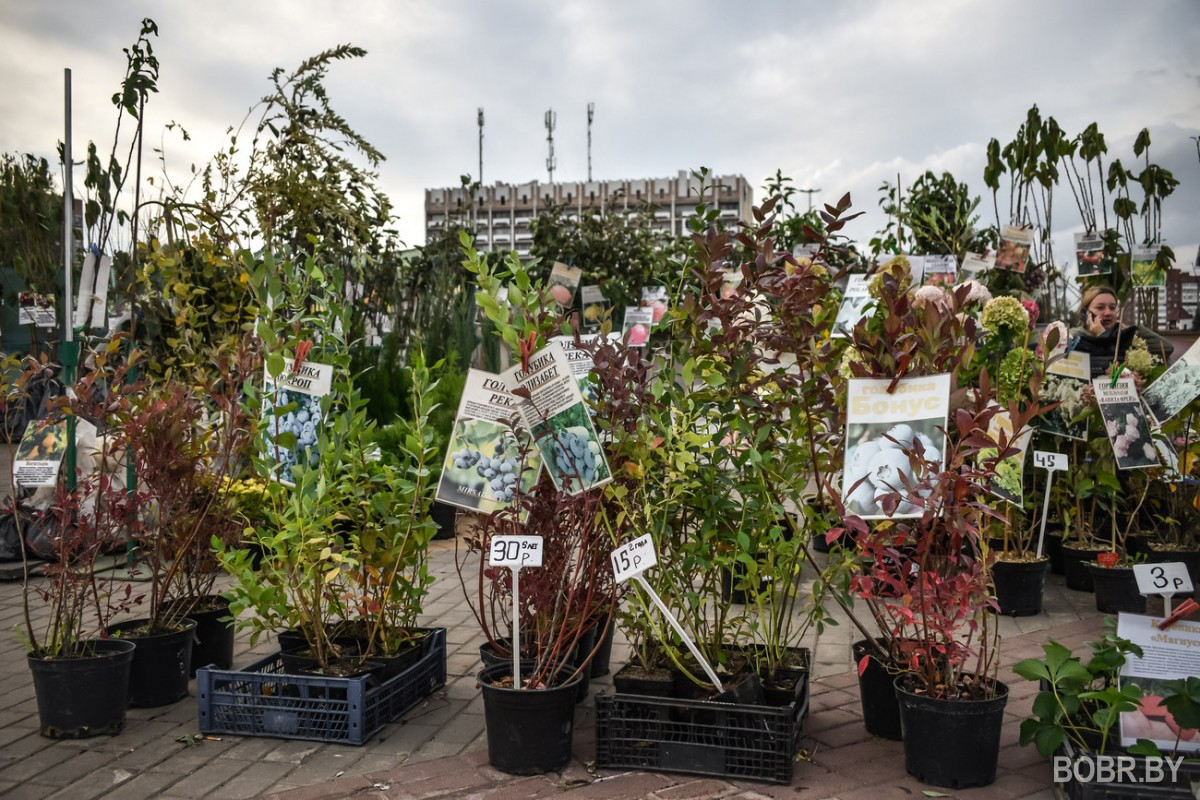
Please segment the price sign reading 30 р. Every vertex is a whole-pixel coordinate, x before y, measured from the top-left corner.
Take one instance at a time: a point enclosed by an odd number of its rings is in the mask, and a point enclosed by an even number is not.
[[[514,568],[541,567],[543,560],[543,538],[539,536],[509,535],[493,537],[489,544],[489,566]]]

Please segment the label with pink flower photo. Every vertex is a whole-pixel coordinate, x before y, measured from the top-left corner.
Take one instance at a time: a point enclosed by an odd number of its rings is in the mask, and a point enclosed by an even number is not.
[[[1160,462],[1145,412],[1139,397],[1133,375],[1122,376],[1113,386],[1111,379],[1101,377],[1093,381],[1094,390],[1108,436],[1116,458],[1118,469],[1141,469],[1160,466]]]
[[[958,262],[954,255],[947,254],[925,255],[922,283],[929,286],[950,287],[954,285],[957,280]]]
[[[576,291],[581,281],[582,275],[582,268],[572,267],[560,262],[555,262],[553,266],[547,282],[548,289],[555,302],[562,308],[570,308],[573,304]]]
[[[627,344],[632,347],[645,347],[648,343],[653,324],[653,309],[631,306],[625,309],[622,337]]]
[[[1033,233],[1031,229],[1009,225],[1002,228],[1000,236],[1000,240],[995,259],[995,267],[1021,273],[1025,272],[1028,264],[1029,256],[1033,241]]]
[[[656,325],[661,322],[669,308],[669,296],[666,286],[657,285],[642,287],[640,306],[652,310],[652,324]]]

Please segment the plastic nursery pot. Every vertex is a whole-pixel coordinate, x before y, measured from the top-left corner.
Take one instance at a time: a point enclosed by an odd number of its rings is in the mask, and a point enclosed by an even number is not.
[[[189,668],[196,624],[194,620],[186,618],[180,622],[181,630],[149,636],[135,636],[131,632],[146,624],[146,620],[129,620],[110,625],[105,629],[111,634],[117,634],[135,644],[129,678],[128,707],[156,707],[173,703],[188,696]]]
[[[1043,551],[1049,558],[1050,571],[1054,574],[1061,575],[1065,574],[1065,568],[1062,550],[1062,544],[1063,536],[1061,531],[1050,531],[1048,530],[1045,535],[1043,549]]]
[[[1070,542],[1063,542],[1062,549],[1064,562],[1065,582],[1067,588],[1078,591],[1093,592],[1091,574],[1088,568],[1088,563],[1094,560],[1101,552],[1108,552],[1109,548],[1105,547],[1096,547],[1088,545],[1078,546]]]
[[[894,686],[896,677],[901,670],[891,659],[883,661],[875,653],[868,640],[864,639],[852,644],[852,651],[856,670],[863,657],[870,655],[865,670],[859,674],[858,679],[865,728],[871,735],[898,741],[903,738],[899,707]]]
[[[188,618],[197,621],[189,668],[189,676],[194,677],[197,669],[214,664],[218,669],[231,670],[233,659],[235,629],[232,622],[222,622],[221,618],[229,616],[229,602],[223,598],[211,596],[200,599],[193,610],[188,613]]]
[[[957,789],[992,784],[996,775],[1004,710],[1008,697],[1008,687],[999,681],[995,683],[996,696],[991,699],[974,701],[931,698],[908,690],[905,686],[907,675],[895,679],[895,692],[900,709],[907,772],[924,783]]]
[[[606,614],[597,621],[598,635],[602,637],[600,646],[592,661],[589,676],[592,680],[609,674],[610,670],[612,645],[615,632],[615,622],[611,615]]]
[[[1046,573],[1050,558],[1043,556],[1039,561],[1015,561],[997,560],[992,566],[992,577],[999,609],[999,613],[1012,616],[1029,616],[1041,613],[1042,607]]]
[[[114,735],[124,729],[128,699],[129,675],[135,649],[133,641],[108,639],[81,642],[82,651],[92,654],[69,658],[49,659],[28,656],[27,660],[32,674],[39,717],[41,735],[53,739],[85,738],[103,734]]]
[[[434,534],[433,538],[438,540],[451,539],[455,537],[457,512],[455,507],[434,500],[431,510],[431,518],[438,527],[438,531]]]
[[[1186,565],[1194,587],[1200,587],[1200,550],[1192,549],[1164,548],[1160,547],[1149,547],[1146,560],[1150,563],[1182,562]]]
[[[620,694],[644,695],[665,698],[674,697],[674,677],[670,669],[660,668],[648,671],[643,669],[639,664],[632,662],[623,667],[614,674],[613,681],[615,691]]]
[[[496,685],[498,681],[512,676],[512,664],[498,664],[482,670],[478,675],[483,697],[489,761],[493,767],[508,774],[531,775],[560,770],[570,761],[574,729],[574,710],[577,684],[583,681],[582,673],[571,678],[572,669],[564,668],[555,678],[566,683],[541,689],[518,689]],[[524,662],[521,671],[533,670],[533,662]]]
[[[1095,564],[1088,564],[1094,589],[1096,609],[1102,613],[1116,613],[1120,612],[1142,614],[1146,609],[1146,598],[1139,593],[1137,584],[1132,567],[1106,567]]]

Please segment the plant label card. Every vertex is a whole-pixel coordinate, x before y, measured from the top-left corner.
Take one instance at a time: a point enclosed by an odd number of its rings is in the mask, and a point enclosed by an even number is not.
[[[1179,482],[1185,479],[1179,471],[1179,455],[1175,448],[1166,438],[1156,434],[1154,438],[1154,444],[1163,467],[1162,479],[1169,483]]]
[[[1166,285],[1166,269],[1160,261],[1159,256],[1162,244],[1146,246],[1135,246],[1131,248],[1130,260],[1132,285],[1136,287],[1162,287]]]
[[[1132,375],[1124,375],[1113,386],[1110,378],[1102,377],[1093,381],[1093,386],[1108,437],[1112,445],[1119,469],[1140,469],[1159,466],[1160,464],[1146,416]]]
[[[321,399],[331,392],[333,366],[309,361],[298,363],[288,360],[277,378],[272,378],[270,370],[275,358],[270,356],[264,369],[264,384],[262,425],[267,453],[266,458],[273,476],[285,485],[294,486],[293,468],[299,463],[312,467],[319,463],[318,439],[323,417]]]
[[[630,347],[645,347],[649,340],[654,321],[653,317],[654,313],[653,308],[630,306],[625,308],[624,320],[622,332],[622,338]]]
[[[966,274],[976,274],[994,269],[996,265],[996,254],[993,252],[986,251],[982,253],[965,252],[964,259],[961,268],[962,272]]]
[[[1019,273],[1026,271],[1033,240],[1033,233],[1031,229],[1008,225],[1001,229],[1000,240],[995,259],[995,267]]]
[[[489,566],[514,568],[541,567],[543,563],[543,537],[535,535],[504,535],[492,537],[489,543]]]
[[[1023,483],[1024,461],[1033,433],[1032,428],[1025,428],[1019,435],[1014,437],[1013,425],[1009,411],[1000,411],[991,418],[988,429],[988,436],[994,440],[999,441],[1001,433],[1005,435],[1011,447],[1016,447],[1020,452],[1001,460],[996,464],[995,473],[988,481],[988,489],[999,498],[1013,505],[1023,508]],[[978,455],[981,462],[998,454],[998,448],[981,448]]]
[[[107,302],[112,261],[108,256],[102,256],[98,262],[95,279],[95,288],[93,293],[88,324],[91,328],[106,329]]]
[[[29,324],[41,328],[54,328],[57,324],[55,309],[55,300],[53,296],[29,292],[20,292],[18,298],[19,305],[18,316],[18,324],[25,325]]]
[[[600,339],[601,334],[588,334],[579,336],[579,345],[577,348],[575,337],[564,335],[550,338],[550,342],[559,344],[566,355],[572,374],[578,383],[581,394],[589,405],[595,401],[597,392],[589,377],[593,369],[594,364],[592,354],[582,345],[592,345]],[[611,332],[605,336],[605,341],[611,343],[620,342],[620,334]]]
[[[74,328],[84,327],[90,319],[97,263],[97,256],[95,252],[89,251],[84,258],[78,285],[74,314]],[[65,302],[70,303],[70,298],[66,298]]]
[[[529,494],[536,484],[541,465],[541,455],[526,431],[520,427],[519,398],[509,393],[507,385],[500,376],[471,368],[467,375],[438,484],[436,499],[446,504],[486,514],[490,514],[514,504],[518,497]]]
[[[944,431],[947,421],[950,390],[950,374],[898,380],[893,392],[888,393],[889,379],[851,378],[848,383],[846,453],[841,492],[847,512],[868,519],[920,517],[923,509],[907,499],[906,482],[911,485],[926,477],[930,469],[940,471],[944,462]],[[914,451],[918,441],[924,452],[924,461],[933,463],[933,468],[923,465],[905,450]],[[890,515],[885,510],[886,497],[900,493],[900,501]]]
[[[551,344],[529,357],[527,370],[521,363],[501,374],[511,393],[522,389],[529,392],[530,400],[519,404],[519,410],[541,453],[547,469],[557,488],[570,494],[577,494],[612,481],[612,476],[590,414],[584,402],[567,356],[560,343]]]
[[[862,274],[850,274],[848,278],[847,285],[835,321],[832,336],[848,337],[850,332],[866,314],[866,306],[871,300],[869,292],[869,276]]]
[[[1068,456],[1063,453],[1035,450],[1033,454],[1033,463],[1036,468],[1044,469],[1051,472],[1056,471],[1063,471],[1067,470],[1069,462]]]
[[[582,318],[582,326],[585,333],[595,333],[599,332],[603,324],[610,319],[611,313],[610,301],[603,294],[600,285],[586,285],[581,288]]]
[[[1156,425],[1160,426],[1175,416],[1192,402],[1200,393],[1200,338],[1156,380],[1147,387],[1142,397]]]
[[[653,540],[650,534],[646,534],[611,551],[610,556],[613,568],[615,583],[622,583],[631,578],[644,572],[657,564],[657,556]]]
[[[573,304],[575,294],[582,277],[582,269],[569,266],[560,262],[554,262],[547,283],[551,295],[556,303],[562,308],[570,308]]]
[[[640,306],[644,308],[649,308],[652,312],[652,324],[656,325],[660,323],[669,309],[669,298],[667,287],[659,285],[642,287]]]
[[[1074,234],[1077,277],[1081,278],[1111,272],[1112,266],[1110,262],[1104,258],[1104,240],[1097,232],[1085,232]]]
[[[804,243],[796,246],[793,252],[794,257],[798,259],[807,259],[814,260],[820,251],[821,245],[818,243]]]
[[[1200,752],[1200,731],[1181,728],[1162,704],[1164,683],[1200,675],[1200,621],[1189,619],[1180,620],[1164,631],[1158,628],[1161,617],[1120,613],[1118,617],[1117,635],[1139,646],[1143,652],[1143,656],[1128,655],[1120,674],[1120,684],[1134,683],[1142,689],[1143,696],[1136,710],[1122,713],[1119,722],[1121,746],[1127,747],[1136,743],[1138,739],[1148,739],[1169,755],[1170,750]]]
[[[1087,439],[1087,420],[1080,421],[1076,419],[1086,408],[1081,397],[1083,390],[1091,381],[1090,353],[1075,351],[1050,362],[1043,380],[1041,395],[1044,404],[1059,403],[1054,409],[1039,416],[1037,426],[1040,431],[1056,436],[1083,441]]]
[[[67,423],[65,419],[31,420],[24,430],[13,458],[12,467],[13,485],[21,487],[51,487],[56,485],[61,465],[66,453],[67,433]]]
[[[928,255],[924,257],[923,284],[948,288],[954,285],[957,280],[958,262],[954,255]]]

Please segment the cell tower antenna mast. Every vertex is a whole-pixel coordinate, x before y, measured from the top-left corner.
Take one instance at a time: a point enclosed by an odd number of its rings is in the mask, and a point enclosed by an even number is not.
[[[549,178],[549,183],[554,184],[553,176],[556,165],[556,159],[554,153],[554,130],[556,126],[556,113],[551,109],[545,113],[545,126],[547,130],[548,154],[546,162]]]
[[[594,102],[589,102],[587,108],[587,168],[588,182],[592,182],[592,128],[595,106]]]
[[[480,106],[477,110],[478,140],[478,181],[482,186],[483,182],[483,151],[484,129],[484,109]]]

